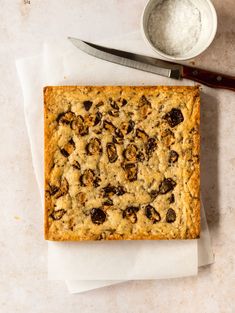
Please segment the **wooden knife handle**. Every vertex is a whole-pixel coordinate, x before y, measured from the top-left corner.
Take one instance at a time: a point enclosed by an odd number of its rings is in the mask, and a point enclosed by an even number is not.
[[[212,72],[205,70],[191,67],[187,66],[183,66],[182,75],[183,78],[189,79],[203,84],[210,87],[217,88],[228,89],[234,91],[235,91],[235,77],[225,75],[218,73]]]

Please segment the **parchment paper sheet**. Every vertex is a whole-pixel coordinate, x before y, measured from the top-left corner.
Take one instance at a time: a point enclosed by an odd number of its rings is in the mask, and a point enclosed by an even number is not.
[[[213,255],[211,250],[209,234],[205,219],[203,218],[205,222],[202,226],[201,240],[177,241],[153,241],[111,242],[60,243],[56,242],[48,242],[48,279],[65,279],[70,292],[80,292],[116,283],[121,280],[136,279],[156,279],[189,276],[197,274],[198,265],[205,265],[213,262]],[[24,106],[26,122],[32,151],[33,164],[41,195],[43,195],[43,102],[42,87],[46,85],[67,85],[71,84],[86,85],[113,85],[117,84],[122,85],[146,85],[182,84],[180,82],[116,65],[93,58],[76,49],[66,40],[61,42],[46,44],[43,53],[37,56],[16,61],[24,97]],[[140,53],[151,55],[150,51],[145,47],[138,32],[124,37],[121,41],[112,41],[106,45]],[[205,213],[202,209],[202,218]],[[183,84],[189,84],[185,80]]]

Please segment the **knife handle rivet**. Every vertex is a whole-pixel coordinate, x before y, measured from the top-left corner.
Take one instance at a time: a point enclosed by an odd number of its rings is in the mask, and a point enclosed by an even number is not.
[[[192,72],[194,76],[198,75],[198,70],[195,70]]]
[[[217,76],[216,78],[218,82],[222,81],[222,77],[221,76]]]

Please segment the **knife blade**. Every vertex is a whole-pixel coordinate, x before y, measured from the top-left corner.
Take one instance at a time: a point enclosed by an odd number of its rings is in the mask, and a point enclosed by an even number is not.
[[[114,63],[139,70],[175,79],[180,79],[185,78],[201,83],[210,87],[219,88],[229,89],[235,91],[235,77],[224,75],[220,73],[211,72],[206,70],[175,63],[170,62],[147,56],[110,48],[102,46],[92,43],[88,42],[72,37],[68,37],[74,46],[86,53],[97,58]]]

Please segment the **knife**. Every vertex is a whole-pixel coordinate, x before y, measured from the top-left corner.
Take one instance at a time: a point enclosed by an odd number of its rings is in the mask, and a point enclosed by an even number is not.
[[[156,58],[151,57],[105,47],[101,46],[72,37],[67,37],[73,44],[75,46],[84,52],[100,59],[125,66],[144,71],[167,77],[180,80],[180,79],[184,78],[192,80],[210,87],[227,89],[235,91],[235,77],[230,76],[197,68],[184,65],[161,60]]]

